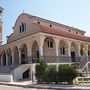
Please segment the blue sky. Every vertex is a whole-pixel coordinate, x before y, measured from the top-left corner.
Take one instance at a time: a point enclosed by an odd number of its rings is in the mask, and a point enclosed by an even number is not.
[[[3,21],[3,44],[6,43],[6,36],[10,35],[13,31],[12,27],[14,26],[15,22],[18,17],[23,11],[32,15],[41,17],[47,19],[61,23],[66,25],[73,26],[73,27],[81,29],[87,32],[86,35],[90,35],[90,0],[0,0],[0,7],[1,5],[4,9],[3,18],[2,17]]]

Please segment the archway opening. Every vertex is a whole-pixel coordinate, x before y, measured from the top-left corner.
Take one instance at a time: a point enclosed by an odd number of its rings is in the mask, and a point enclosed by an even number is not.
[[[47,37],[44,41],[43,49],[43,53],[44,57],[49,57],[47,56],[53,57],[51,56],[56,56],[55,43],[54,39],[50,37]]]
[[[34,41],[33,45],[32,46],[32,62],[38,62],[39,60],[39,47],[37,41]]]
[[[4,50],[2,54],[3,62],[3,66],[6,66],[6,54]]]
[[[78,53],[76,44],[73,42],[71,44],[71,58],[72,62],[76,62],[76,56],[78,56]]]
[[[19,64],[19,52],[17,46],[15,46],[14,49],[14,64],[17,65]]]
[[[8,65],[12,65],[12,53],[10,47],[7,51],[8,59]]]
[[[28,59],[27,54],[27,48],[26,44],[23,44],[20,50],[21,50],[21,64],[25,64],[28,63],[28,60],[27,57]]]
[[[59,56],[67,55],[68,53],[68,49],[67,48],[68,46],[65,41],[61,40],[59,43]]]

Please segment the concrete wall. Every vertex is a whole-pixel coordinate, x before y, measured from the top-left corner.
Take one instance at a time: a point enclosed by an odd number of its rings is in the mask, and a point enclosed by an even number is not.
[[[12,82],[13,80],[13,79],[12,75],[0,75],[0,82]]]

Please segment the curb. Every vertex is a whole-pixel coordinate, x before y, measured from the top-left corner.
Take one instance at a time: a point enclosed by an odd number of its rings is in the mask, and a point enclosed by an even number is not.
[[[28,85],[19,85],[7,83],[0,83],[0,85],[1,85],[14,86],[26,88],[34,88],[41,89],[45,89],[58,90],[90,90],[90,88],[86,88],[82,89],[84,88],[80,88],[76,87],[78,88],[74,88],[68,87],[67,89],[67,86],[60,86],[62,87],[58,86],[60,87],[56,86],[54,88],[54,84],[53,86],[45,85],[39,85],[41,86],[32,84]]]
[[[0,83],[0,85],[4,85],[13,86],[21,87],[25,87],[25,85],[20,85],[12,84],[6,83],[8,84],[4,83]]]

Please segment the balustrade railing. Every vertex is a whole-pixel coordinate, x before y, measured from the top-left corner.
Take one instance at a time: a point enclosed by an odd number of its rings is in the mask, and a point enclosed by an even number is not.
[[[10,65],[9,68],[10,73],[12,71],[19,66],[23,64],[29,64],[38,63],[39,61],[39,60],[43,59],[41,60],[45,60],[46,63],[69,63],[76,66],[76,68],[78,68],[82,69],[87,62],[87,58],[89,62],[90,60],[90,56],[88,57],[83,56],[85,57],[72,57],[74,58],[67,56],[44,56],[42,57],[43,56],[36,58],[38,57],[28,57],[24,59],[19,58],[19,62],[21,59],[21,63],[15,63],[14,61],[13,65]],[[17,61],[18,61],[18,60],[17,59]]]
[[[73,63],[71,62],[76,63],[80,62],[80,57],[70,58],[72,57],[64,56],[44,56],[42,57],[37,57],[39,58],[35,57],[29,57],[25,59],[21,62],[24,62],[20,64],[34,63],[38,63],[40,59],[42,59],[46,61],[46,63]]]
[[[44,56],[42,57],[37,57],[39,58],[35,57],[28,57],[24,59],[19,58],[21,61],[21,63],[15,63],[14,61],[13,65],[10,65],[9,69],[10,67],[10,72],[19,66],[23,64],[29,64],[38,63],[40,59],[46,60],[44,61],[47,63],[79,63],[80,61],[80,57],[70,58],[72,57],[64,56]]]

